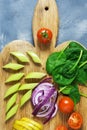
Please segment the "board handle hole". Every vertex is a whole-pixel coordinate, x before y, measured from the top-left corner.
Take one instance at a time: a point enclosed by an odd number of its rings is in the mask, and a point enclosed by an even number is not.
[[[48,5],[47,7],[46,5],[45,10],[48,11],[49,9]]]

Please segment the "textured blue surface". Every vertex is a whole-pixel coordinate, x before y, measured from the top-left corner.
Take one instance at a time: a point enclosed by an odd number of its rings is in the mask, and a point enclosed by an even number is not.
[[[0,0],[0,50],[9,42],[13,40],[19,39],[26,40],[33,44],[32,31],[32,19],[34,11],[35,6],[37,2],[37,0]],[[59,44],[67,40],[75,40],[80,42],[87,47],[87,0],[56,0],[59,10],[60,24],[59,35],[58,39],[57,44]]]

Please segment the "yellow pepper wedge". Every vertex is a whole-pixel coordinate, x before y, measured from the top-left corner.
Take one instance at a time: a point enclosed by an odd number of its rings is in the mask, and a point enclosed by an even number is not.
[[[27,129],[28,130],[33,130],[33,128],[31,127],[32,126],[23,121],[16,120],[15,123],[15,125],[18,125]]]
[[[32,119],[25,117],[24,117],[19,120],[15,120],[14,124],[13,125],[13,130],[15,129],[16,130],[42,130],[43,128],[42,124],[41,124],[37,122]]]
[[[34,119],[31,119],[24,117],[20,120],[22,120],[26,122],[31,123],[35,126],[39,128],[41,130],[43,129],[43,125],[33,120]]]
[[[13,126],[13,130],[28,130],[20,125],[14,123]]]

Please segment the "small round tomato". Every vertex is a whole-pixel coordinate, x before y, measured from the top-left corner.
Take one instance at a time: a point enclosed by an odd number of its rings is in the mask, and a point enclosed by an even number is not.
[[[69,127],[75,130],[76,130],[80,129],[82,125],[83,119],[80,113],[76,112],[73,112],[70,116],[68,120],[68,123]]]
[[[58,106],[60,111],[63,113],[67,114],[72,112],[74,108],[74,103],[72,99],[68,97],[64,96],[66,97],[62,97],[59,101]]]
[[[47,44],[51,42],[52,38],[52,34],[53,35],[51,30],[47,28],[42,28],[38,30],[37,35],[37,36],[39,43]]]
[[[56,130],[68,130],[66,126],[64,125],[61,125],[57,126]]]

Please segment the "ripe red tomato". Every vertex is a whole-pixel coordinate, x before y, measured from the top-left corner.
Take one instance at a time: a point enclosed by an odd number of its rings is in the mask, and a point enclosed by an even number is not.
[[[55,129],[58,130],[68,130],[66,126],[62,125],[60,125]]]
[[[67,114],[72,112],[74,108],[74,103],[72,99],[68,97],[64,96],[66,97],[62,97],[59,101],[58,106],[60,111],[63,113]]]
[[[47,44],[51,42],[52,38],[53,35],[51,30],[47,28],[42,28],[38,30],[37,35],[37,36],[39,43]]]
[[[83,121],[83,119],[80,113],[76,112],[73,112],[70,116],[68,120],[68,123],[69,127],[75,130],[77,130],[81,128]]]

